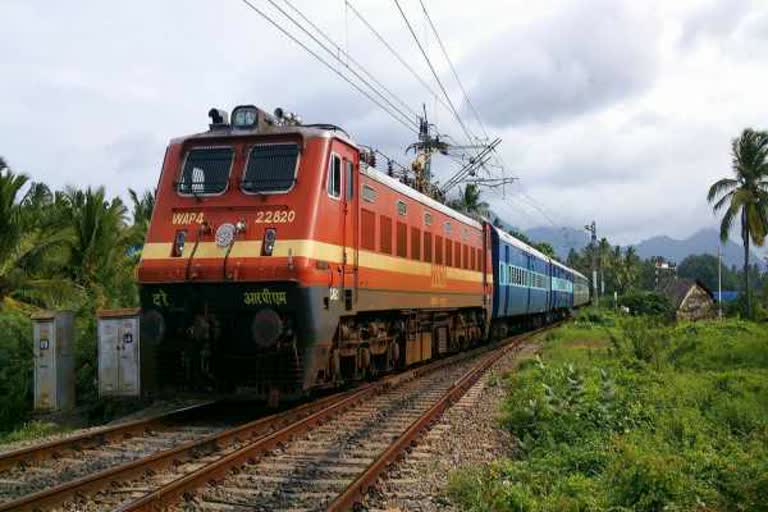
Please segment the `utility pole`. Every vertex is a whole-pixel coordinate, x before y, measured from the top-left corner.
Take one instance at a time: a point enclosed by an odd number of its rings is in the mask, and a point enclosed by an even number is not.
[[[598,248],[597,241],[597,235],[596,222],[592,221],[590,225],[585,225],[585,229],[591,233],[591,241],[590,245],[591,249],[592,284],[592,302],[595,306],[599,306],[599,296],[597,262],[597,252]]]
[[[718,249],[717,253],[718,259],[718,318],[722,320],[722,256],[721,252],[722,244],[718,244]]]

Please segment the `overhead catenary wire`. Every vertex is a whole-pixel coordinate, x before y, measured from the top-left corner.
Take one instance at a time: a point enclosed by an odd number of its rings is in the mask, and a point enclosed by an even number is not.
[[[459,113],[449,95],[426,51],[421,43],[401,5],[399,0],[393,0],[398,10],[410,33],[426,62],[429,68],[444,96],[448,104],[453,115],[462,129],[470,144],[473,142],[473,137],[467,128]]]
[[[284,3],[292,9],[295,13],[324,39],[337,50],[338,53],[343,55],[347,61],[344,65],[349,68],[349,62],[353,64],[369,79],[396,101],[415,118],[419,118],[419,114],[404,101],[376,78],[358,61],[346,50],[344,49],[323,30],[313,22],[298,8],[289,0],[283,0]]]
[[[462,93],[467,104],[472,111],[486,139],[489,137],[484,124],[477,110],[471,100],[456,70],[444,44],[430,15],[423,0],[419,0],[422,9],[441,50]]]
[[[418,135],[418,129],[411,124],[413,122],[408,117],[402,118],[397,115],[391,110],[384,105],[372,95],[345,75],[302,41],[283,27],[265,12],[257,7],[249,0],[239,0],[262,17],[286,36],[337,75],[352,86],[356,90],[363,95],[370,101],[379,107],[391,117],[412,132]]]
[[[421,76],[400,54],[387,40],[367,19],[364,15],[347,0],[345,0],[345,4],[349,9],[363,24],[401,64],[434,98],[437,102],[445,108],[450,111],[450,107]]]
[[[322,48],[333,58],[352,73],[355,77],[366,85],[386,103],[400,115],[405,119],[414,124],[418,128],[418,115],[414,115],[415,119],[411,118],[391,102],[387,97],[374,87],[354,69],[348,66],[340,56],[324,44],[300,23],[292,16],[279,6],[275,0],[266,0],[292,23],[314,41],[318,45]],[[339,52],[343,51],[337,44],[333,43]],[[294,7],[295,10],[299,10]]]

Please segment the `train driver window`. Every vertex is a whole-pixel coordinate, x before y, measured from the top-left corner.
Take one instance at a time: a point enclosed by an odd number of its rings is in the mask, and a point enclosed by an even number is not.
[[[178,192],[183,195],[214,195],[223,193],[227,187],[233,160],[234,153],[231,148],[211,147],[213,148],[196,148],[189,151],[185,159],[180,178],[177,184]]]
[[[338,199],[341,194],[341,159],[338,155],[332,154],[329,164],[328,174],[327,189],[329,196]]]
[[[354,185],[354,165],[352,161],[345,160],[345,169],[346,191],[346,199],[350,200],[353,198],[355,186]]]

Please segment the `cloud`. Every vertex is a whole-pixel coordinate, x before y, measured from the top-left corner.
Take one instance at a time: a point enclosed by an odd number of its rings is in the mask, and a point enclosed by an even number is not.
[[[702,39],[706,38],[713,39],[719,39],[732,35],[752,11],[754,4],[753,0],[711,0],[694,11],[684,23],[680,41],[683,46],[691,46]]]
[[[481,69],[474,78],[471,94],[481,111],[497,128],[531,122],[547,122],[580,114],[614,104],[646,89],[652,85],[656,76],[658,53],[657,37],[658,27],[655,17],[640,9],[631,9],[626,2],[600,0],[589,2],[573,2],[553,15],[536,21],[527,28],[510,30],[497,36],[486,47],[464,61],[464,69],[477,68]]]

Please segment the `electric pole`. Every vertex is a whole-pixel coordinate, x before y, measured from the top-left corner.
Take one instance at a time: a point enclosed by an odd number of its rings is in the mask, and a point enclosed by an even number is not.
[[[717,253],[718,259],[718,318],[722,320],[722,257],[721,252],[722,244],[718,244],[718,249]]]
[[[597,252],[598,248],[597,241],[597,235],[596,222],[592,221],[590,225],[585,225],[585,229],[591,233],[591,241],[590,245],[591,249],[592,284],[592,304],[599,307],[599,297],[597,261]]]

